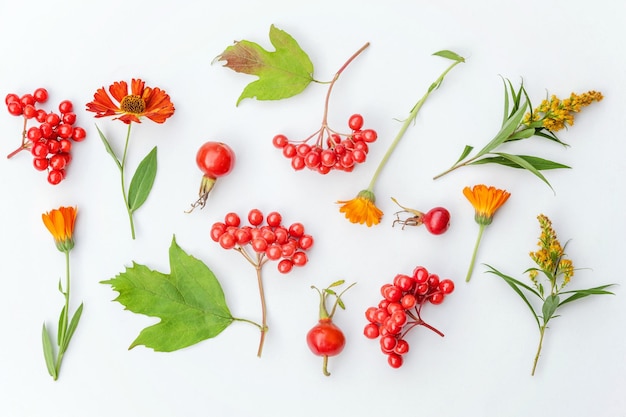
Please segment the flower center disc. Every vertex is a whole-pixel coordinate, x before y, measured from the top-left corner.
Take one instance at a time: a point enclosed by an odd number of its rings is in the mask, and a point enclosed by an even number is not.
[[[134,95],[126,95],[122,100],[120,104],[120,109],[127,113],[138,114],[144,113],[145,109],[146,103],[140,96]]]

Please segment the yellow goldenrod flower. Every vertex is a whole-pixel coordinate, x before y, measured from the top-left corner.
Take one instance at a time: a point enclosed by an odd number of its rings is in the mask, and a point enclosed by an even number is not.
[[[54,209],[47,213],[42,214],[42,219],[46,227],[52,235],[55,241],[57,248],[62,252],[69,252],[74,246],[73,234],[76,216],[76,207],[61,207],[58,209]]]
[[[369,190],[361,190],[355,199],[344,201],[337,201],[338,204],[343,204],[340,208],[340,213],[345,213],[345,217],[352,223],[367,224],[368,227],[379,224],[384,213],[375,205],[375,196],[373,192]]]
[[[537,218],[540,224],[541,230],[541,234],[538,242],[539,250],[529,254],[531,258],[544,273],[551,283],[553,289],[558,288],[557,277],[562,276],[561,288],[565,286],[570,280],[574,273],[574,269],[572,261],[568,259],[562,259],[565,255],[564,248],[559,241],[550,220],[547,216],[540,214]],[[534,281],[532,275],[530,279]]]
[[[472,274],[477,252],[485,226],[491,224],[494,214],[510,197],[510,193],[492,186],[487,186],[483,184],[473,186],[473,188],[467,187],[463,188],[463,193],[475,209],[475,220],[479,225],[479,232],[474,249],[466,279],[468,283]]]
[[[534,122],[540,121],[543,127],[553,132],[561,130],[568,125],[571,126],[574,124],[574,113],[580,112],[582,108],[587,106],[596,101],[602,101],[603,95],[599,92],[593,90],[582,94],[571,93],[570,97],[562,100],[555,95],[551,96],[550,100],[543,100],[541,104],[534,110],[532,117],[527,113],[523,123],[528,124]]]

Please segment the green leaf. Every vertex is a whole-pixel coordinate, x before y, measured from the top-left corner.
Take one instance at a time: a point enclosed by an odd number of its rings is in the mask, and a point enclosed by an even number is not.
[[[111,156],[118,167],[118,169],[122,170],[122,168],[121,163],[115,154],[110,144],[102,132],[96,124],[96,128],[103,143],[108,154]]]
[[[132,312],[162,319],[158,323],[142,330],[129,349],[142,344],[157,351],[171,352],[219,335],[234,320],[226,303],[222,287],[210,269],[201,261],[183,251],[178,245],[174,236],[169,251],[170,275],[155,271],[134,262],[132,267],[127,267],[125,272],[118,274],[115,278],[100,282],[109,285],[120,294],[115,300]]]
[[[327,289],[324,289],[324,292],[328,294],[335,295],[336,297],[336,292],[333,290],[329,288],[325,288]]]
[[[128,193],[128,205],[131,212],[133,212],[143,205],[147,198],[153,186],[157,170],[157,147],[155,146],[145,158],[140,163],[131,181]]]
[[[473,147],[469,145],[466,145],[461,155],[457,161],[454,163],[457,164],[467,157],[473,149]]]
[[[269,36],[271,43],[275,49],[274,53],[267,51],[257,44],[246,40],[236,42],[224,50],[215,60],[225,62],[224,66],[238,72],[258,76],[258,80],[252,82],[246,86],[237,101],[237,106],[244,98],[255,98],[259,100],[278,100],[294,96],[302,92],[313,79],[313,65],[309,58],[292,36],[272,25],[270,29]]]
[[[561,292],[561,294],[574,294],[560,302],[559,306],[572,301],[592,295],[599,295],[606,294],[613,295],[615,294],[605,289],[615,285],[616,284],[607,284],[609,285],[604,285],[597,287],[587,289],[567,291]]]
[[[345,310],[345,305],[343,301],[338,296],[337,301],[337,303],[341,309]]]
[[[558,295],[550,294],[544,301],[542,308],[542,312],[544,325],[546,325],[552,317],[559,305],[559,299]]]
[[[490,152],[503,143],[512,135],[519,126],[524,115],[526,111],[527,106],[527,102],[524,102],[524,105],[520,106],[519,107],[516,112],[511,115],[505,122],[500,130],[497,134],[475,157],[479,157]]]
[[[524,288],[534,294],[540,298],[538,293],[530,287],[511,277],[501,273],[490,265],[485,265],[491,269],[485,272],[496,275],[502,278],[520,297],[528,307],[532,313],[536,321],[539,328],[542,328],[538,317],[533,307],[526,296],[519,287]]]
[[[83,309],[83,304],[82,302],[75,312],[71,319],[64,339],[61,343],[61,348],[64,353],[67,349],[74,333],[77,327],[81,317]]]
[[[337,281],[336,281],[331,284],[330,284],[328,288],[330,288],[340,286],[344,284],[345,282],[346,281],[342,279]]]
[[[465,59],[461,56],[449,50],[442,50],[437,52],[436,52],[432,55],[437,56],[460,62],[465,62]]]
[[[535,135],[535,129],[533,128],[525,128],[514,133],[504,142],[506,142],[518,140],[525,139],[529,138]]]
[[[566,168],[568,169],[572,167],[557,162],[533,156],[525,155],[514,155],[524,160],[538,170],[545,170]],[[501,156],[496,156],[492,157],[484,157],[469,164],[472,165],[477,165],[491,163],[495,163],[506,166],[516,168],[524,168],[517,163]]]
[[[57,343],[59,347],[62,345],[62,341],[65,336],[67,324],[67,312],[66,305],[64,305],[61,312],[59,316],[57,336]]]
[[[57,378],[55,363],[53,347],[51,339],[44,323],[42,330],[42,340],[44,356],[48,372],[55,379]]]
[[[529,162],[517,155],[508,154],[506,153],[496,152],[494,154],[502,157],[520,166],[520,167],[529,171],[535,175],[545,183],[554,191],[551,185],[548,181],[543,174]]]

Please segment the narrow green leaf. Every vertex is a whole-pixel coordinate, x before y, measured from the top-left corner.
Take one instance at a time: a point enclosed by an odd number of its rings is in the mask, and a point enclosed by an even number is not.
[[[128,194],[128,203],[129,209],[133,212],[143,205],[147,198],[153,186],[157,170],[157,147],[155,146],[145,158],[140,163],[130,183]]]
[[[67,310],[65,305],[64,305],[60,314],[58,323],[57,342],[59,348],[62,344],[62,340],[64,339],[67,328]]]
[[[538,170],[545,170],[566,168],[568,169],[572,167],[563,164],[534,156],[524,155],[515,155],[518,157],[523,159]],[[468,164],[471,165],[477,165],[491,163],[495,163],[506,166],[516,168],[524,168],[517,163],[500,156],[496,156],[492,157],[485,157]]]
[[[607,284],[609,285],[604,285],[597,287],[587,289],[567,291],[561,292],[561,294],[574,294],[560,302],[559,306],[569,302],[573,301],[592,295],[600,295],[604,294],[613,295],[615,294],[605,289],[615,285],[616,284]]]
[[[52,343],[50,339],[50,336],[44,323],[42,331],[42,340],[44,356],[48,372],[55,379],[57,378],[53,347]]]
[[[345,310],[345,305],[341,299],[341,298],[338,297],[337,299],[337,303],[341,309]]]
[[[325,288],[327,289],[324,289],[324,292],[328,294],[335,295],[336,297],[336,292],[333,290],[329,288]]]
[[[462,161],[462,160],[468,156],[473,149],[473,147],[469,145],[466,145],[461,155],[457,161],[456,160],[455,165]]]
[[[551,185],[545,177],[540,173],[538,169],[537,169],[527,161],[519,156],[505,153],[498,152],[500,153],[493,153],[509,160],[514,163],[518,164],[522,168],[528,170],[539,178],[545,183],[554,191]]]
[[[437,52],[436,52],[432,55],[437,56],[460,62],[465,62],[465,58],[449,50],[442,50]]]
[[[535,134],[533,135],[544,138],[560,144],[565,147],[569,147],[570,146],[566,143],[562,141],[552,132],[546,129],[542,128],[535,128]]]
[[[336,281],[329,285],[329,288],[336,287],[344,284],[345,282],[345,280],[341,279],[343,280],[340,280]]]
[[[544,325],[548,323],[548,322],[553,316],[559,305],[559,299],[558,295],[552,294],[545,298],[542,308],[542,312]]]
[[[511,91],[510,93],[507,84],[507,79],[502,78],[504,85],[504,107],[502,125],[503,127],[510,115],[509,114],[509,94],[513,94],[512,85],[511,87]],[[509,83],[510,85],[510,80]]]
[[[526,128],[516,132],[508,138],[505,142],[513,141],[522,139],[526,139],[532,137],[535,133],[535,129],[533,128]]]
[[[528,286],[515,279],[500,272],[491,266],[486,264],[486,266],[491,269],[485,272],[496,275],[502,278],[520,297],[528,307],[532,313],[534,317],[539,328],[541,327],[538,316],[535,311],[532,305],[529,301],[526,296],[519,287],[520,286],[528,290],[539,297],[538,293]]]
[[[527,102],[524,102],[524,105],[519,107],[519,109],[509,117],[503,125],[501,129],[498,133],[476,156],[479,157],[488,153],[492,151],[497,147],[503,143],[510,136],[511,136],[518,127],[526,111]]]
[[[122,168],[121,163],[115,154],[110,144],[106,138],[97,125],[96,124],[96,128],[103,143],[107,152],[113,159],[116,164],[121,171]]]
[[[73,315],[68,328],[65,338],[62,343],[62,352],[66,351],[69,345],[71,339],[76,329],[81,317],[83,309],[83,304],[82,302]]]

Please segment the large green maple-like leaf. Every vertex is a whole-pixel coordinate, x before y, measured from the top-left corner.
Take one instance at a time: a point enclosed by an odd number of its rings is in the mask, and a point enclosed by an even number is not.
[[[133,267],[127,267],[125,272],[118,274],[115,278],[100,282],[111,285],[119,294],[116,300],[132,312],[160,318],[160,322],[142,330],[129,349],[139,345],[144,345],[157,351],[170,352],[189,346],[219,334],[234,320],[226,303],[222,287],[210,269],[201,261],[183,251],[178,245],[174,236],[169,251],[169,257],[171,272],[167,274],[151,270],[145,266],[133,262]]]
[[[258,80],[250,83],[244,89],[237,101],[237,106],[244,98],[255,98],[259,100],[278,100],[294,96],[303,91],[313,79],[313,65],[308,56],[301,48],[295,39],[284,31],[279,29],[272,25],[270,29],[269,36],[271,43],[275,48],[275,52],[269,52],[257,44],[246,40],[238,41],[224,50],[215,60],[225,62],[224,66],[238,72],[258,76]]]

